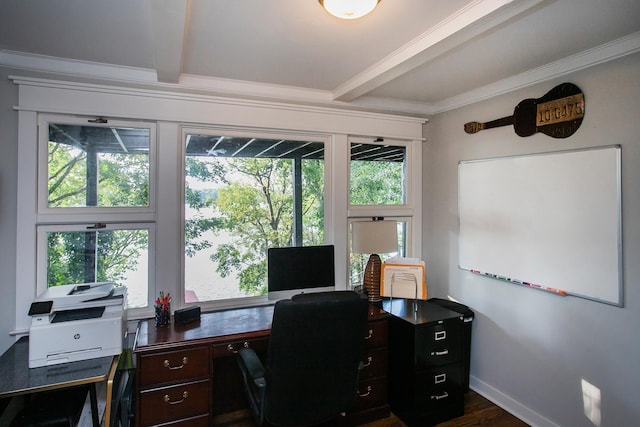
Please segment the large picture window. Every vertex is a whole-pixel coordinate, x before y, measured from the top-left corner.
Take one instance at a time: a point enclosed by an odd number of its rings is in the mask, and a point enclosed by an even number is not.
[[[274,247],[318,245],[324,243],[324,142],[319,140],[307,140],[292,138],[278,138],[238,134],[214,134],[185,132],[185,183],[184,192],[185,214],[185,302],[224,300],[267,295],[267,248]]]

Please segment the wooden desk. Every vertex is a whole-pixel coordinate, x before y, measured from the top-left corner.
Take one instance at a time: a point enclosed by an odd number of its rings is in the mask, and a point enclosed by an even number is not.
[[[234,355],[236,350],[243,346],[253,347],[262,358],[266,355],[273,313],[273,305],[222,311],[202,314],[200,321],[187,324],[171,324],[164,327],[155,327],[153,319],[140,322],[134,353],[136,358],[136,426],[147,426],[166,424],[174,425],[207,426],[212,425],[213,416],[247,407],[242,385],[242,380]],[[379,308],[371,306],[369,312],[369,328],[363,362],[366,366],[361,375],[359,397],[351,417],[359,423],[389,415],[387,384],[387,366],[388,314]]]
[[[119,356],[111,356],[36,368],[28,368],[29,355],[28,348],[28,337],[22,337],[11,346],[0,358],[0,398],[29,394],[44,391],[89,384],[92,415],[94,426],[100,426],[99,415],[97,405],[96,384],[103,381],[107,383],[106,403],[104,425],[109,427],[110,423],[111,391],[109,386],[113,381],[118,363]]]

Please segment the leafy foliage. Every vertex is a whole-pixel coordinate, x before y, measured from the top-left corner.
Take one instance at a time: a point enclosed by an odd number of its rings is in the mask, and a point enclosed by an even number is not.
[[[357,161],[352,161],[350,164],[350,203],[356,205],[395,205],[404,203],[404,179],[403,162]]]
[[[247,294],[257,295],[266,293],[266,257],[268,248],[292,245],[293,229],[293,160],[262,158],[233,158],[215,160],[218,169],[210,174],[199,174],[198,179],[213,179],[226,184],[217,190],[217,197],[198,207],[194,204],[189,205],[201,213],[196,214],[199,222],[193,229],[199,236],[209,229],[215,233],[225,232],[232,236],[232,242],[218,245],[210,258],[216,266],[216,271],[224,278],[237,271],[239,280],[239,288]],[[315,244],[322,241],[323,205],[323,162],[303,162],[303,218],[306,244]],[[213,208],[215,218],[209,218],[207,224],[201,214],[206,206]],[[195,239],[200,248],[214,246],[213,242]],[[189,162],[212,162],[190,158]],[[206,171],[205,165],[201,165],[194,170]],[[197,235],[192,231],[191,236]]]
[[[148,154],[103,154],[98,156],[97,188],[87,188],[87,152],[69,145],[49,141],[48,148],[48,194],[49,206],[54,208],[83,207],[88,205],[88,192],[93,192],[97,200],[97,205],[102,207],[125,206],[148,206],[149,165]],[[142,251],[146,251],[148,247],[148,233],[144,230],[111,230],[109,231],[89,231],[53,232],[48,234],[47,243],[47,286],[54,286],[71,283],[79,283],[97,281],[121,281],[125,276],[126,272],[133,269]]]

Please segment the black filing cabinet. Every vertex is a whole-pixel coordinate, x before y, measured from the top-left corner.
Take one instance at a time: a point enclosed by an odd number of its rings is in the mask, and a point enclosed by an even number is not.
[[[383,308],[392,315],[389,320],[389,381],[391,410],[409,426],[429,426],[464,414],[464,393],[468,380],[463,355],[470,344],[464,333],[464,319],[461,314],[429,302],[400,299],[383,301]]]

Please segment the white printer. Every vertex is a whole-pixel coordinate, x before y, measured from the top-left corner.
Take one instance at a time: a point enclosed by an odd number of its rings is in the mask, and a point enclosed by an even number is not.
[[[118,287],[112,282],[97,282],[93,283],[64,285],[51,287],[35,299],[30,308],[29,314],[32,318],[29,333],[29,368],[32,368],[94,358],[120,354],[122,351],[126,328],[126,287]]]

